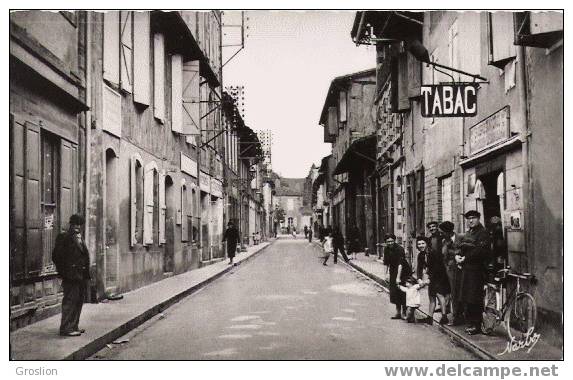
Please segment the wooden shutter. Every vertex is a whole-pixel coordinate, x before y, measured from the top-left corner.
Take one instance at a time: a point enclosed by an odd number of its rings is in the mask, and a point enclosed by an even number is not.
[[[181,187],[181,206],[180,204],[181,210],[181,241],[188,241],[188,222],[187,217],[188,199],[187,188],[184,184]]]
[[[136,179],[137,172],[136,167],[138,162],[137,158],[133,157],[132,156],[130,164],[130,246],[134,246],[137,242],[136,232],[137,218],[137,177]]]
[[[166,242],[165,235],[166,208],[165,193],[165,172],[161,172],[159,175],[159,187],[158,191],[159,205],[159,219],[158,223],[159,235],[159,244],[163,244]]]
[[[339,121],[342,122],[346,122],[347,120],[347,93],[346,91],[343,91],[339,92]],[[358,84],[355,85],[359,86]]]
[[[144,210],[143,233],[143,244],[148,245],[153,244],[153,219],[154,197],[153,191],[154,181],[154,168],[150,166],[147,166],[144,173]]]
[[[182,133],[182,106],[181,108],[182,100],[182,57],[180,54],[176,54],[171,57],[171,122],[172,131],[178,133]]]
[[[133,58],[134,65],[133,73],[134,77],[133,82],[133,89],[134,101],[140,104],[146,105],[150,105],[150,16],[149,12],[133,12],[134,31],[133,36],[134,43]]]
[[[407,67],[408,75],[407,81],[408,89],[408,96],[411,98],[418,98],[421,94],[421,84],[422,66],[421,62],[416,59],[412,54],[407,54],[407,61],[408,69]]]
[[[119,11],[108,11],[104,13],[103,51],[103,78],[115,84],[119,84],[120,74],[119,70],[120,66],[120,30]]]
[[[62,229],[67,229],[70,216],[73,214],[74,210],[74,165],[74,160],[75,158],[74,149],[70,143],[62,138],[60,145],[60,155],[61,159],[60,174],[60,203],[59,208],[60,214],[60,218]]]
[[[513,12],[496,12],[490,14],[491,36],[490,40],[492,45],[491,50],[491,56],[490,60],[493,65],[499,68],[503,68],[508,61],[516,56],[516,49],[513,43],[514,41]]]
[[[337,108],[335,107],[329,107],[328,112],[327,129],[327,133],[329,137],[337,136],[338,134],[338,125]]]
[[[409,93],[408,80],[408,57],[409,53],[405,52],[398,56],[397,69],[398,81],[398,111],[406,111],[410,109]]]
[[[124,91],[131,93],[133,84],[133,11],[120,11],[120,21],[121,42],[120,57],[121,77],[120,75],[121,87]]]
[[[11,187],[10,191],[11,199],[10,205],[11,209],[10,260],[12,278],[16,279],[23,278],[25,274],[26,236],[26,197],[25,151],[26,127],[23,121],[17,120],[14,116],[12,123],[11,130],[10,160],[11,178]]]
[[[199,61],[188,61],[183,64],[183,79],[182,102],[183,107],[182,111],[183,133],[187,135],[186,141],[191,144],[196,145],[196,136],[189,136],[189,134],[194,134],[199,135],[200,131],[200,86]]]
[[[165,66],[164,58],[165,60],[164,38],[162,34],[155,34],[154,37],[154,117],[163,122],[165,117],[165,102],[164,79],[164,72]]]
[[[26,182],[26,239],[27,243],[26,264],[28,275],[35,275],[40,273],[43,265],[42,227],[41,206],[41,188],[40,184],[41,174],[40,141],[40,129],[37,125],[27,122],[26,125]]]

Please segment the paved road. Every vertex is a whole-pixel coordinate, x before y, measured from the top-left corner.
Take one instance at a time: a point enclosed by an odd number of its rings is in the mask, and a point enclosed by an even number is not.
[[[470,353],[455,345],[435,327],[420,324],[414,325],[390,319],[395,308],[388,303],[388,295],[376,285],[342,263],[322,266],[318,257],[319,248],[302,239],[280,239],[254,260],[233,270],[229,274],[165,311],[163,315],[153,319],[126,336],[129,341],[100,351],[91,359],[155,359],[229,360],[242,359],[278,360],[285,359],[475,359]]]

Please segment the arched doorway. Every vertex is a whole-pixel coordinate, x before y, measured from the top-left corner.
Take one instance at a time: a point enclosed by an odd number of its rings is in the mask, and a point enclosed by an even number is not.
[[[112,148],[106,150],[105,157],[106,162],[105,167],[105,172],[104,225],[104,246],[105,252],[104,256],[105,264],[105,292],[108,294],[116,292],[118,285],[118,268],[119,260],[117,234],[118,236],[118,206],[117,165],[118,157]]]

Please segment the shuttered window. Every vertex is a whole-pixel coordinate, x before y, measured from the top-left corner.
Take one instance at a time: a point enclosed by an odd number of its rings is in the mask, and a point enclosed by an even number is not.
[[[133,82],[133,89],[134,101],[140,104],[146,105],[150,105],[150,21],[149,12],[134,12],[133,16],[134,30],[133,36],[134,46],[133,54],[135,63],[133,73],[134,77]]]
[[[199,135],[200,131],[200,86],[199,61],[188,61],[183,64],[183,79],[182,102],[182,111],[183,133],[187,135],[186,142],[196,146],[196,135]]]
[[[131,157],[130,168],[130,245],[133,246],[138,243],[142,242],[141,238],[142,224],[142,208],[143,204],[142,199],[142,188],[143,184],[142,165],[141,158],[138,153]]]
[[[104,13],[103,54],[103,78],[117,85],[119,84],[120,78],[120,54],[119,56],[120,48],[120,16],[119,11],[108,11]]]
[[[143,183],[144,187],[144,198],[143,243],[145,245],[149,245],[153,244],[154,239],[154,218],[155,196],[154,192],[157,187],[157,167],[155,162],[151,162],[145,166]]]
[[[182,65],[182,55],[176,54],[171,57],[171,113],[172,131],[178,133],[182,133],[183,129],[182,128],[182,79],[183,70]]]
[[[166,212],[167,206],[166,207],[165,190],[165,180],[166,176],[163,170],[159,175],[159,189],[158,187],[159,195],[159,219],[158,223],[159,239],[159,244],[163,244],[166,242],[165,233]]]
[[[187,187],[184,183],[181,187],[181,202],[180,206],[181,224],[181,241],[183,242],[188,241],[188,229],[187,210],[189,206],[188,201],[188,196]]]
[[[120,67],[121,69],[120,74],[121,88],[128,93],[132,93],[133,79],[133,11],[120,11],[120,29],[121,37],[120,60]]]
[[[508,61],[516,57],[516,49],[513,43],[514,36],[513,13],[511,12],[497,12],[489,14],[490,50],[490,63],[498,68],[503,69]]]
[[[165,94],[164,85],[165,55],[164,38],[162,34],[155,34],[154,37],[154,117],[163,122],[165,118]]]

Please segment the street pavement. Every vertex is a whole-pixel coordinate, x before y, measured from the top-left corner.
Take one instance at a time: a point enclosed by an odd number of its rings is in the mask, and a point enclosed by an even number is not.
[[[321,264],[319,247],[300,238],[280,238],[254,260],[237,268],[171,307],[110,345],[92,356],[91,360],[143,360],[147,359],[238,360],[244,359],[261,360],[331,359],[336,360],[377,359],[432,359],[453,360],[476,359],[474,355],[453,343],[450,337],[440,332],[438,328],[422,324],[408,324],[404,321],[390,319],[396,309],[389,303],[388,295],[375,283],[340,261],[335,266],[331,258],[327,267]]]

